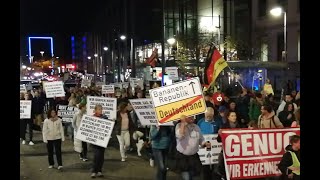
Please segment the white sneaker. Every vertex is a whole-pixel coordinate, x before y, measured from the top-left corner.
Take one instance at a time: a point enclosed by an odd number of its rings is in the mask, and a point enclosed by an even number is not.
[[[124,162],[127,160],[124,158],[122,158],[121,161]]]
[[[150,159],[150,166],[153,167],[154,167],[154,160]]]
[[[24,146],[26,144],[25,140],[23,140],[22,143]]]
[[[54,167],[51,165],[47,168],[52,169]]]
[[[96,173],[92,173],[91,176],[91,178],[96,178]]]
[[[30,140],[29,145],[33,146],[35,144],[31,141]]]
[[[61,170],[63,167],[64,166],[58,166],[58,170]]]
[[[103,177],[105,176],[101,173],[103,172],[98,172],[97,175],[97,177]]]

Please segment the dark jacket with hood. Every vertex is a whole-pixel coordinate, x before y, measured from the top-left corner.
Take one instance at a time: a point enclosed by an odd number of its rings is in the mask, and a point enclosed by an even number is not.
[[[292,171],[287,168],[290,167],[293,163],[292,157],[289,151],[294,152],[296,155],[299,161],[300,161],[300,150],[296,151],[293,150],[291,145],[289,145],[286,147],[286,151],[287,151],[283,156],[279,164],[278,165],[279,170],[282,172],[282,176],[287,178],[287,174],[288,175],[292,173]]]
[[[115,123],[115,129],[114,127],[116,135],[121,135],[121,134],[122,118],[119,111],[117,113],[117,119]],[[132,119],[132,118],[129,111],[127,111],[129,122],[128,127],[129,125],[129,131],[131,135],[135,129],[134,126]]]

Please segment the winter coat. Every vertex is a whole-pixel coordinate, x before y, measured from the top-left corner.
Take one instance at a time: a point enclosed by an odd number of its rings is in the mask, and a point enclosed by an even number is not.
[[[280,121],[278,117],[276,116],[274,111],[272,112],[266,117],[262,117],[262,115],[259,116],[258,121],[258,128],[282,128],[283,126],[283,125]]]
[[[285,111],[281,111],[283,112],[280,112],[278,117],[279,117],[280,120],[284,127],[291,127],[292,123],[295,119],[295,117],[293,113],[294,112]],[[292,115],[290,119],[287,119],[287,118],[290,113]]]
[[[171,141],[171,135],[172,131],[170,126],[160,126],[160,127],[159,131],[156,126],[152,125],[150,129],[150,135],[152,146],[152,148],[157,149],[168,149]]]
[[[122,118],[119,111],[117,113],[117,118],[115,122],[115,126],[114,128],[116,135],[121,135],[121,134]],[[129,130],[130,134],[132,134],[134,130],[134,125],[132,119],[130,115],[130,112],[127,111],[129,122]]]
[[[294,152],[296,155],[299,161],[300,161],[300,149],[299,151],[295,151],[293,150],[291,145],[289,145],[286,147],[286,151],[287,151],[283,156],[279,164],[278,165],[279,170],[283,173],[282,174],[283,179],[288,179],[288,178],[287,174],[288,175],[292,173],[292,171],[287,168],[290,167],[293,163],[292,157],[289,151]]]
[[[258,103],[258,101],[256,100],[252,100],[254,101],[250,102],[249,111],[249,117],[251,121],[253,121],[257,122],[259,117],[261,114],[261,107],[262,105]]]

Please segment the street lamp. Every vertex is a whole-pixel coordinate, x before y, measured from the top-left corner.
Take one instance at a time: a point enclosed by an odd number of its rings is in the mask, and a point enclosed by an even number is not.
[[[126,38],[126,36],[125,35],[121,35],[120,38],[121,40],[125,40]]]
[[[166,41],[171,45],[172,45],[176,42],[175,38],[171,38]]]
[[[44,51],[40,51],[41,56],[43,57]]]
[[[108,47],[104,47],[103,50],[106,51],[108,50]]]
[[[86,57],[88,58],[89,61],[91,58],[91,56]]]
[[[282,9],[284,8],[278,7],[276,7],[270,10],[270,14],[276,17],[277,17],[281,16],[282,12],[284,14],[283,18],[284,16],[284,59],[285,61],[287,60],[286,56],[287,58],[287,47],[286,32],[287,31],[286,28],[286,12]]]
[[[22,69],[26,69],[27,68],[26,65],[22,65]]]
[[[98,54],[94,54],[94,57],[98,57]]]

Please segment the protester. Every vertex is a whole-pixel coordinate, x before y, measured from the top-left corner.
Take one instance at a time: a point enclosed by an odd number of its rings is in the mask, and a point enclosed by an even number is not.
[[[255,99],[250,102],[249,109],[249,115],[250,121],[254,121],[257,122],[259,117],[261,114],[261,107],[263,104],[263,100],[262,95],[261,93],[257,93],[255,96]]]
[[[94,155],[92,171],[91,178],[99,177],[103,177],[104,176],[102,173],[102,169],[104,162],[104,155],[105,149],[106,148],[95,145],[92,144]],[[94,115],[92,116],[98,117],[103,119],[107,119],[107,117],[102,114],[102,106],[100,105],[96,105],[94,109]]]
[[[285,95],[285,100],[282,101],[278,108],[277,113],[277,117],[281,111],[283,111],[286,104],[286,103],[293,102],[293,100],[294,100],[292,96],[292,94],[288,93]],[[297,109],[297,105],[294,103],[293,103],[294,107],[294,109]]]
[[[30,119],[21,119],[20,122],[21,120],[20,124],[20,128],[21,132],[20,131],[21,136],[20,138],[22,139],[22,143],[23,145],[26,144],[26,136],[25,138],[26,132],[27,127],[28,125],[29,141],[29,145],[34,145],[33,138],[33,121],[30,117]],[[27,92],[24,96],[25,97],[21,100],[32,100],[28,93]]]
[[[285,127],[291,127],[292,124],[295,118],[294,112],[294,110],[295,112],[293,103],[289,103],[291,102],[287,103],[286,104],[286,105],[283,111],[279,113],[279,114],[278,118],[279,116],[280,121],[283,125]]]
[[[120,103],[118,107],[117,118],[115,126],[115,131],[117,135],[118,143],[119,141],[121,160],[122,162],[126,161],[127,156],[126,155],[126,151],[129,150],[130,144],[130,131],[131,133],[133,129],[133,125],[131,117],[129,114],[128,109],[128,102],[123,101],[123,102]]]
[[[270,105],[263,105],[261,108],[261,115],[259,116],[258,123],[258,128],[282,128],[284,127],[282,123],[281,123],[279,119],[275,114],[275,113]]]
[[[42,97],[40,97],[39,90],[38,92],[36,89],[34,98],[32,99],[31,116],[32,120],[34,120],[34,124],[33,129],[41,131],[39,130],[41,130],[40,126],[42,121],[43,121],[43,116],[45,103],[45,99]]]
[[[177,169],[181,172],[182,180],[192,180],[194,176],[198,176],[200,174],[202,165],[200,161],[198,153],[199,149],[199,145],[209,148],[211,147],[211,142],[205,142],[204,138],[198,125],[194,124],[194,119],[191,117],[187,117],[183,115],[181,117],[181,122],[176,125],[175,131],[177,143],[177,152],[176,159]]]
[[[74,138],[74,150],[79,153],[80,160],[87,161],[88,161],[87,154],[87,143],[83,141],[81,141],[76,138]],[[72,123],[73,128],[75,132],[75,136],[76,135],[78,130],[79,130],[81,121],[83,116],[86,112],[86,104],[79,104],[79,111],[78,113],[74,115]]]
[[[296,180],[300,180],[300,136],[296,135],[293,135],[290,139],[290,146],[289,144],[286,148],[286,152],[283,156],[279,164],[278,165],[279,169],[282,173],[283,180],[284,179],[289,179]]]
[[[130,141],[130,145],[135,144],[137,149],[137,152],[138,156],[142,156],[141,153],[141,151],[145,141],[144,142],[143,136],[144,138],[144,133],[145,127],[141,125],[141,123],[138,117],[134,111],[132,106],[131,103],[128,103],[128,107],[127,107],[129,114],[131,117],[133,124],[132,122],[133,127],[134,131],[133,129],[132,140],[130,137],[131,143]]]
[[[237,107],[237,111],[239,116],[238,118],[242,124],[247,125],[249,121],[249,109],[250,97],[247,92],[247,89],[243,88],[241,93],[236,100]]]
[[[222,122],[218,120],[220,119],[214,117],[214,112],[213,108],[209,107],[208,107],[205,113],[205,118],[201,119],[197,124],[198,125],[200,129],[202,134],[217,134],[222,124]],[[214,169],[215,167],[212,168],[212,165],[204,165],[202,169],[203,171],[204,180],[208,180],[215,179],[215,174]],[[219,106],[222,107],[224,106]]]
[[[62,125],[62,120],[58,117],[56,112],[53,108],[48,111],[47,117],[44,121],[42,133],[43,133],[43,142],[47,144],[49,166],[50,170],[54,165],[53,153],[55,152],[58,164],[58,169],[60,170],[63,168],[62,164],[61,145],[61,141],[65,141],[64,134],[64,133]]]
[[[294,114],[295,118],[296,119],[292,122],[291,127],[300,127],[300,108],[298,108],[295,112]]]
[[[167,126],[161,126],[157,125],[159,126],[151,126],[150,131],[150,136],[152,144],[152,150],[155,162],[157,167],[156,180],[166,180],[167,167],[166,160],[170,143],[170,137],[172,132],[171,127]]]
[[[218,114],[219,113],[217,117],[218,121],[222,122],[221,123],[221,125],[226,123],[227,121],[226,115],[227,113],[228,112],[226,107],[224,106],[220,106],[218,110]]]

